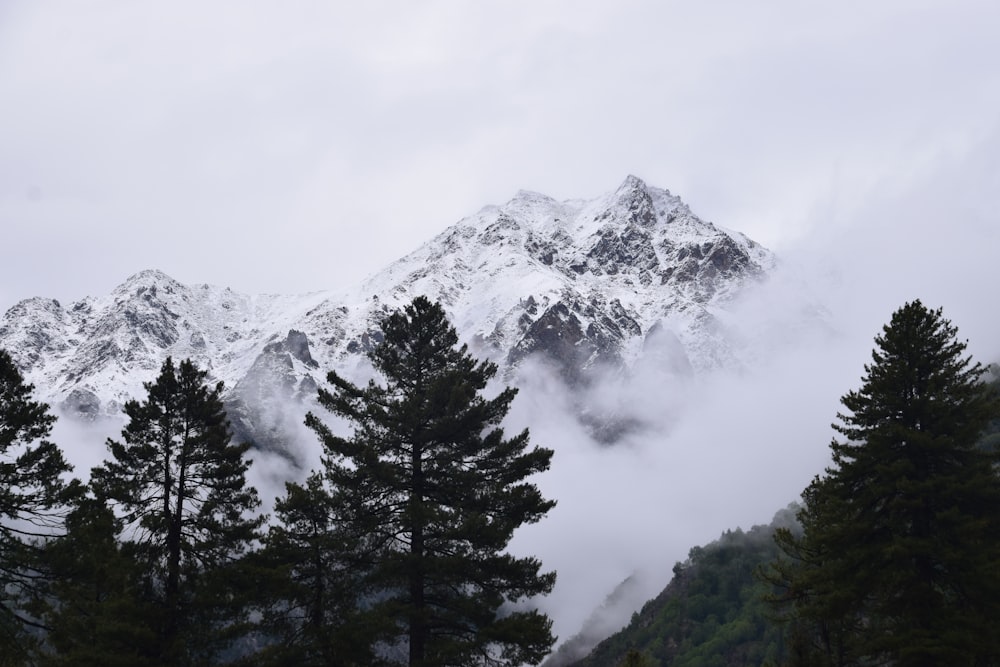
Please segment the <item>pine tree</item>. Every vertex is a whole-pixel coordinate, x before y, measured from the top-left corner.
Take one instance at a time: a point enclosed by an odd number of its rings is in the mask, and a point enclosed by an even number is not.
[[[833,464],[803,492],[802,535],[779,530],[779,543],[791,559],[777,562],[771,570],[771,579],[784,587],[780,600],[792,604],[794,652],[802,664],[974,665],[1000,663],[1000,640],[992,624],[1000,615],[1000,494],[996,455],[976,446],[987,424],[999,414],[994,393],[980,381],[985,369],[965,354],[966,344],[956,339],[957,330],[941,314],[915,301],[898,309],[879,337],[860,389],[844,395],[835,430],[845,438],[831,442]]]
[[[33,386],[26,383],[10,355],[0,349],[0,657],[0,663],[16,664],[27,656],[28,646],[33,643],[24,630],[38,626],[38,622],[26,613],[23,604],[38,596],[38,587],[46,578],[38,557],[45,540],[61,531],[68,501],[79,488],[76,482],[67,484],[61,477],[72,469],[58,447],[48,440],[55,417],[49,413],[47,405],[31,400]]]
[[[382,325],[383,340],[369,356],[386,383],[360,388],[332,372],[327,376],[334,390],[320,389],[319,400],[324,407],[354,424],[351,437],[338,437],[312,413],[306,422],[319,436],[325,448],[324,472],[335,508],[350,541],[358,542],[358,559],[368,560],[367,581],[377,591],[367,600],[375,612],[392,621],[394,629],[385,646],[403,648],[412,667],[439,665],[515,665],[540,662],[553,644],[550,619],[535,610],[514,610],[510,604],[551,591],[556,573],[539,573],[541,563],[533,557],[517,558],[504,551],[517,527],[540,520],[554,504],[525,479],[548,468],[553,451],[530,446],[527,430],[506,440],[500,425],[517,391],[509,387],[490,400],[480,395],[497,370],[494,364],[473,359],[459,341],[441,306],[419,296],[409,305],[386,318]]]
[[[92,483],[98,496],[109,499],[124,521],[124,539],[136,553],[144,573],[145,596],[156,604],[161,618],[156,622],[158,656],[166,663],[180,665],[206,659],[225,647],[244,612],[239,601],[239,583],[233,580],[239,559],[254,545],[264,518],[250,516],[260,505],[255,488],[246,485],[245,474],[251,462],[245,457],[249,444],[234,444],[221,400],[222,382],[211,388],[206,385],[206,372],[197,369],[191,361],[182,361],[177,367],[169,357],[155,382],[145,384],[148,396],[144,402],[130,401],[124,406],[129,421],[122,433],[122,441],[107,440],[111,459],[92,472]]]
[[[265,603],[261,625],[268,643],[258,660],[263,665],[296,665],[303,667],[339,665],[373,665],[376,661],[371,649],[375,642],[377,622],[362,606],[363,597],[367,594],[362,574],[365,563],[354,560],[352,556],[357,550],[357,542],[344,543],[350,532],[336,527],[339,518],[330,495],[323,489],[323,477],[314,471],[303,485],[287,482],[285,497],[275,502],[275,518],[257,562],[264,592]]]
[[[45,650],[37,663],[42,666],[145,667],[163,664],[156,652],[155,624],[158,617],[156,608],[136,591],[141,572],[132,549],[120,543],[121,522],[103,500],[88,496],[80,499],[67,519],[65,534],[49,542],[45,549],[45,563],[53,577],[35,609],[47,628]]]

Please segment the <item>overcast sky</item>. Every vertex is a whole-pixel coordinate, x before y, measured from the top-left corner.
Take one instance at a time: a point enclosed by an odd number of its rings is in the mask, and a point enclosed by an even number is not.
[[[64,302],[107,293],[135,271],[155,267],[186,283],[214,283],[245,292],[308,292],[354,284],[484,205],[502,203],[524,188],[562,199],[595,197],[612,190],[630,173],[683,197],[700,217],[747,234],[780,255],[780,278],[741,307],[770,335],[796,326],[791,304],[822,303],[838,331],[838,344],[812,339],[740,382],[707,382],[692,418],[676,427],[677,448],[636,445],[639,458],[608,461],[598,448],[564,459],[546,487],[561,501],[544,535],[535,537],[570,590],[591,595],[572,604],[580,617],[636,564],[620,554],[677,554],[734,526],[766,521],[822,469],[838,397],[856,386],[878,329],[906,299],[943,307],[979,359],[1000,361],[1000,324],[996,302],[1000,232],[1000,4],[992,0],[683,1],[381,2],[47,2],[0,0],[0,311],[28,296],[49,296]],[[555,411],[545,419],[526,401],[517,406],[542,444],[557,445],[569,427]],[[592,516],[603,510],[615,516],[616,533],[601,532]],[[649,516],[633,510],[656,506],[661,534]],[[563,634],[581,619],[559,617]],[[591,589],[580,582],[604,575]]]
[[[595,1],[509,2],[97,2],[47,3],[7,0],[0,4],[0,223],[4,250],[0,270],[0,310],[27,296],[51,296],[64,302],[106,293],[135,271],[156,267],[187,283],[211,282],[246,292],[307,292],[356,282],[487,203],[502,203],[523,187],[561,199],[594,197],[614,189],[629,172],[683,197],[701,217],[744,232],[780,253],[821,238],[849,235],[861,219],[891,237],[890,228],[958,224],[954,219],[872,219],[858,213],[943,179],[961,192],[941,191],[950,204],[995,226],[1000,152],[1000,4],[989,1],[685,2]]]

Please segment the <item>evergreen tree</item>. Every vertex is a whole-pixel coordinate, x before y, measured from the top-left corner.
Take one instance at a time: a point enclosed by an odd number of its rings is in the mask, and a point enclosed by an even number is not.
[[[354,425],[351,437],[338,437],[312,413],[306,422],[319,436],[325,448],[325,476],[347,543],[358,543],[357,559],[370,563],[364,572],[375,593],[367,599],[372,611],[393,622],[394,630],[384,646],[403,648],[410,666],[454,665],[539,663],[552,646],[551,621],[538,611],[513,610],[510,603],[551,591],[556,573],[539,573],[541,563],[533,557],[517,558],[504,552],[516,527],[540,520],[554,504],[525,479],[548,468],[553,451],[530,446],[527,430],[507,440],[499,426],[517,392],[509,387],[490,400],[480,395],[497,370],[494,364],[473,359],[459,341],[441,306],[421,297],[385,319],[382,325],[383,340],[369,357],[386,382],[360,388],[332,372],[328,376],[334,391],[319,390],[319,402]]]
[[[58,446],[48,440],[55,417],[48,412],[48,406],[31,399],[33,386],[26,383],[9,354],[0,349],[0,657],[0,663],[16,664],[25,658],[31,641],[25,630],[39,624],[25,612],[24,603],[37,595],[38,585],[46,579],[38,557],[43,541],[61,530],[67,501],[78,488],[78,483],[66,484],[60,477],[71,470]]]
[[[140,578],[140,572],[132,549],[119,543],[121,522],[103,500],[87,496],[81,499],[67,518],[65,534],[49,542],[45,549],[45,563],[53,578],[37,606],[37,613],[48,629],[45,643],[47,650],[40,656],[39,665],[46,666],[140,667],[162,664],[156,653],[155,623],[158,618],[157,610],[136,591]]]
[[[649,658],[639,651],[635,649],[630,649],[619,665],[619,667],[652,667],[652,662]]]
[[[329,494],[324,490],[322,476],[314,471],[304,485],[286,483],[286,496],[276,502],[275,519],[259,558],[259,567],[267,600],[261,624],[269,641],[259,660],[264,664],[310,666],[349,665],[373,665],[376,661],[371,649],[375,640],[376,621],[362,606],[362,599],[366,592],[362,574],[366,565],[351,558],[358,546],[356,542],[344,543],[351,532],[337,528],[339,517]]]
[[[995,396],[980,380],[985,369],[965,354],[966,344],[956,339],[957,330],[937,311],[913,301],[895,312],[877,342],[860,389],[844,395],[835,430],[845,438],[831,442],[833,464],[803,492],[802,535],[781,529],[778,543],[791,558],[774,562],[768,576],[783,589],[778,601],[792,606],[792,651],[799,664],[822,665],[987,665],[1000,663],[1000,638],[993,624],[1000,615],[1000,502],[996,455],[976,446],[986,425],[999,414]]]
[[[122,441],[107,440],[111,459],[91,473],[97,496],[108,498],[123,519],[125,540],[135,552],[143,572],[143,594],[156,605],[160,617],[156,622],[155,652],[166,664],[179,665],[207,660],[230,642],[244,612],[236,564],[257,539],[264,517],[250,517],[260,504],[255,489],[246,485],[245,474],[251,462],[244,457],[250,445],[233,443],[221,400],[222,382],[211,388],[205,384],[206,373],[187,360],[177,366],[168,358],[155,382],[145,384],[147,400],[126,402],[125,411],[130,420],[122,432]]]

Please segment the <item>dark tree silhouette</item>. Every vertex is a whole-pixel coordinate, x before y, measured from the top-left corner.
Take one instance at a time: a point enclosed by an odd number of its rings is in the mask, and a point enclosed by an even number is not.
[[[206,386],[206,373],[187,360],[176,366],[168,357],[155,381],[145,385],[149,397],[143,402],[129,401],[124,408],[129,420],[120,441],[108,440],[111,459],[92,472],[92,483],[99,497],[108,498],[124,519],[124,540],[132,545],[142,567],[146,594],[159,608],[161,617],[157,625],[157,650],[166,662],[179,665],[206,659],[224,647],[244,613],[235,565],[257,539],[264,518],[251,516],[259,506],[256,490],[246,484],[245,475],[250,463],[245,457],[249,444],[234,444],[221,400],[222,382],[212,387]]]
[[[539,572],[541,565],[535,557],[517,558],[504,552],[516,527],[540,520],[555,503],[544,498],[528,478],[549,468],[552,450],[529,446],[528,431],[506,439],[500,425],[517,391],[508,387],[490,400],[481,395],[497,366],[471,358],[440,306],[421,296],[382,323],[383,340],[369,356],[385,383],[360,388],[332,372],[327,376],[333,390],[320,389],[319,403],[354,426],[351,437],[339,437],[314,414],[306,422],[319,435],[326,452],[324,473],[341,530],[347,531],[344,543],[356,544],[355,560],[368,563],[365,582],[375,591],[368,599],[371,610],[392,623],[393,632],[385,638],[385,647],[405,647],[406,663],[414,667],[437,665],[516,665],[540,662],[552,646],[551,620],[535,610],[514,609],[510,604],[551,590],[556,574]]]
[[[25,610],[24,605],[37,596],[39,587],[47,577],[39,557],[43,541],[61,531],[67,510],[66,504],[79,487],[78,482],[66,483],[61,477],[72,469],[58,447],[48,440],[55,417],[48,412],[48,405],[32,400],[33,386],[26,383],[10,355],[4,350],[0,350],[0,655],[13,664],[26,658],[32,640],[25,630],[39,624]]]
[[[1000,613],[1000,499],[996,455],[976,446],[987,424],[999,414],[994,393],[981,381],[984,369],[965,355],[966,344],[956,339],[957,330],[941,314],[915,301],[898,309],[878,337],[860,389],[844,395],[835,430],[845,439],[832,442],[833,464],[803,492],[802,535],[779,529],[778,542],[789,557],[773,564],[767,576],[782,587],[777,601],[791,608],[794,651],[800,664],[864,665],[995,664],[1000,660],[1000,637],[993,626]]]

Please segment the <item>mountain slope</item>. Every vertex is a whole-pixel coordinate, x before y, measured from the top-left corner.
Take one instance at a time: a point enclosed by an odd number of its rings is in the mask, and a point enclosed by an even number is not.
[[[592,200],[558,202],[538,193],[521,192],[502,206],[488,206],[454,225],[352,290],[292,296],[246,295],[210,285],[184,285],[157,271],[141,271],[107,295],[63,306],[53,299],[31,298],[16,304],[0,319],[0,346],[7,348],[43,397],[66,414],[90,419],[119,415],[123,401],[141,394],[141,383],[152,378],[165,357],[192,358],[215,379],[224,380],[238,431],[261,442],[275,440],[283,429],[282,403],[312,395],[328,369],[363,374],[363,354],[378,342],[378,324],[383,316],[421,294],[442,302],[463,339],[475,354],[497,360],[509,378],[529,358],[542,358],[571,386],[585,386],[602,367],[625,372],[642,360],[679,375],[741,363],[740,341],[727,328],[727,305],[744,287],[762,278],[775,262],[770,253],[746,237],[700,220],[679,198],[630,176],[613,192]]]
[[[712,665],[751,666],[780,663],[785,657],[783,636],[765,600],[769,587],[754,574],[757,568],[777,558],[780,552],[772,538],[777,527],[796,527],[795,507],[791,506],[777,513],[769,526],[753,526],[749,531],[727,531],[717,540],[704,546],[691,548],[687,561],[675,564],[671,581],[657,596],[646,602],[625,627],[595,645],[584,634],[572,639],[546,660],[542,667],[614,667],[623,663],[630,651],[642,656],[650,663],[684,666]],[[582,657],[579,648],[592,649]]]

